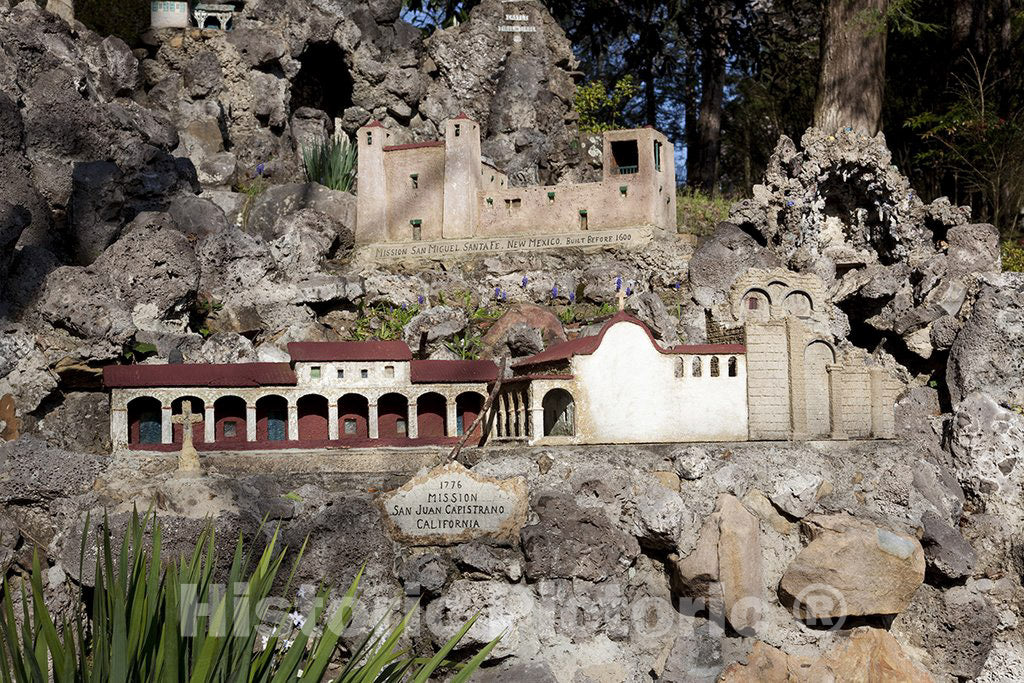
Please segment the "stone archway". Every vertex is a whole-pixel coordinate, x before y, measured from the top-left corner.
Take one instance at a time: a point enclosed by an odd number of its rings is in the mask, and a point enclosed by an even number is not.
[[[257,421],[256,440],[262,442],[280,442],[288,439],[288,402],[284,397],[277,395],[267,395],[256,401],[256,417]]]
[[[367,398],[358,394],[346,394],[339,399],[338,406],[338,414],[339,426],[338,430],[339,438],[343,440],[363,439],[368,438],[369,404]]]
[[[299,440],[306,441],[323,441],[329,439],[328,412],[328,400],[323,396],[315,394],[309,394],[300,398],[297,402],[297,409]]]
[[[408,399],[403,395],[395,393],[389,393],[381,397],[378,401],[378,438],[385,439],[408,438]]]
[[[445,397],[435,392],[429,392],[418,397],[417,402],[417,432],[418,438],[437,438],[446,436],[446,419],[447,405]]]
[[[160,401],[152,397],[138,397],[128,402],[127,407],[128,429],[129,444],[133,446],[158,444],[162,443],[162,407]]]
[[[183,405],[186,401],[191,403],[191,412],[195,415],[204,416],[205,412],[205,403],[202,399],[192,396],[176,398],[172,403],[172,415],[181,415],[183,412]],[[205,442],[205,429],[202,421],[192,425],[193,443],[197,444]],[[183,441],[183,425],[175,422],[172,426],[172,442],[180,445]]]

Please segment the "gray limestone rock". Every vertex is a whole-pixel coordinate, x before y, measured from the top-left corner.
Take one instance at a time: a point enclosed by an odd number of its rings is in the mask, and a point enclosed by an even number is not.
[[[320,271],[326,259],[334,253],[336,245],[340,243],[350,249],[354,241],[352,231],[328,215],[312,209],[302,209],[294,213],[282,216],[275,225],[273,229],[274,234],[281,235],[269,243],[271,253],[278,267],[293,277],[306,273],[316,273]]]
[[[944,580],[955,581],[969,577],[977,560],[977,555],[973,548],[961,533],[945,522],[941,516],[932,511],[926,511],[922,516],[924,533],[921,539],[928,567],[941,576]]]
[[[167,211],[173,220],[176,227],[184,234],[201,238],[210,235],[226,231],[229,226],[224,211],[214,202],[204,197],[186,194],[175,198],[170,202]]]
[[[951,348],[946,373],[946,381],[953,401],[958,402],[977,390],[984,391],[1000,402],[1016,405],[1024,405],[1024,273],[1003,273],[1000,277],[989,280],[982,285],[969,315]]]
[[[434,306],[416,314],[405,326],[402,333],[404,340],[414,352],[426,356],[430,356],[442,349],[445,342],[450,341],[458,334],[464,331],[468,324],[468,317],[465,309],[446,306]]]
[[[541,493],[534,504],[538,517],[538,523],[523,528],[521,535],[523,550],[526,557],[526,576],[532,579],[545,578],[578,578],[590,581],[600,581],[623,574],[639,554],[640,548],[635,538],[613,527],[600,509],[580,509],[570,497],[551,493]]]
[[[334,191],[315,183],[274,186],[263,193],[253,202],[248,215],[247,231],[261,236],[268,241],[281,236],[278,230],[286,225],[280,222],[283,217],[304,209],[313,209],[332,218],[340,228],[353,230],[355,225],[355,197],[351,194]]]
[[[405,588],[406,596],[435,595],[441,592],[447,581],[449,573],[449,562],[443,557],[433,553],[414,554],[402,562],[398,575]]]
[[[765,249],[750,235],[731,223],[721,223],[710,237],[699,246],[689,261],[689,282],[694,300],[699,304],[707,308],[724,302],[732,284],[738,276],[750,268],[768,268],[778,265],[778,259]]]
[[[477,620],[461,642],[462,646],[482,647],[500,634],[504,634],[493,652],[496,658],[507,657],[528,646],[529,640],[535,640],[537,636],[531,622],[537,606],[532,592],[526,585],[510,585],[502,582],[486,581],[479,582],[461,579],[456,581],[436,599],[429,603],[425,612],[427,627],[436,646],[442,645],[457,632],[471,616],[477,615]]]

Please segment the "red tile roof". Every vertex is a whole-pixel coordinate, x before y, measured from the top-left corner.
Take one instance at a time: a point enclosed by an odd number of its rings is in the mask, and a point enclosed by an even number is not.
[[[370,122],[371,123],[365,124],[365,127],[379,127],[383,128],[384,127],[381,121],[376,119],[375,119]]]
[[[658,345],[648,327],[641,321],[625,312],[621,311],[609,318],[598,334],[579,338],[555,345],[533,356],[513,362],[512,367],[524,367],[566,360],[576,355],[588,355],[594,353],[600,345],[607,330],[615,324],[621,322],[628,322],[640,326],[646,333],[652,344],[659,352],[667,354],[679,354],[722,353],[741,354],[746,352],[743,345],[720,344],[698,345],[683,345],[665,349]]]
[[[411,383],[452,383],[475,382],[491,382],[496,380],[498,369],[496,364],[489,360],[412,360],[411,365]]]
[[[405,144],[384,146],[383,150],[386,152],[406,150],[422,148],[440,147],[444,147],[444,142],[439,140],[428,141],[409,143]]]
[[[454,120],[467,120],[476,122],[463,112],[461,112],[456,116],[455,115]]]
[[[344,342],[293,342],[288,344],[288,351],[293,362],[367,361],[408,361],[413,357],[407,343],[400,341],[346,341]]]
[[[294,386],[297,382],[296,376],[288,363],[234,363],[230,364],[169,364],[108,366],[103,369],[103,382],[106,387],[113,388],[207,387],[233,387],[237,388],[267,386]]]

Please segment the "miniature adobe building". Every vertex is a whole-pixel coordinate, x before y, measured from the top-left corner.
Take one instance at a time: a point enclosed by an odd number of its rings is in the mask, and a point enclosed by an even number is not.
[[[751,270],[734,284],[732,307],[740,324],[734,329],[720,330],[714,344],[661,348],[645,324],[622,311],[611,318],[597,335],[564,342],[513,364],[514,376],[505,382],[489,416],[490,438],[534,444],[588,444],[658,442],[894,438],[894,403],[903,384],[859,349],[838,350],[822,327],[823,286],[817,277],[778,271]]]
[[[446,122],[444,140],[393,145],[391,132],[376,120],[357,131],[359,174],[356,241],[361,244],[545,234],[649,226],[676,230],[674,149],[663,134],[651,128],[604,132],[604,174],[600,182],[510,188],[507,176],[481,156],[480,124],[462,114]]]
[[[176,28],[190,28],[190,18],[189,3],[181,0],[151,0],[151,25],[153,29]]]
[[[289,344],[290,363],[178,364],[115,366],[104,368],[104,385],[111,389],[111,438],[115,449],[178,451],[182,442],[181,424],[175,424],[174,417],[183,413],[186,400],[205,420],[193,426],[193,442],[198,451],[412,445],[436,445],[454,443],[473,423],[482,410],[487,383],[497,378],[497,366],[491,361],[413,360],[405,342],[313,342]]]

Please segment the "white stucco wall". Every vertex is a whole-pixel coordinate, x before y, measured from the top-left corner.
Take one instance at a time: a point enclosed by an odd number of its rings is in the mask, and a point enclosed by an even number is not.
[[[702,354],[703,372],[701,377],[689,376],[694,355],[671,355],[658,352],[641,326],[628,322],[619,322],[606,331],[602,343],[594,354],[576,356],[572,361],[578,392],[576,396],[577,434],[579,442],[603,443],[701,441],[741,441],[747,439],[746,371],[744,355],[736,355],[737,377],[728,377],[728,354],[719,354],[720,373],[718,377],[710,376],[709,365],[712,354]],[[681,361],[685,370],[683,377],[677,377],[677,365]]]

